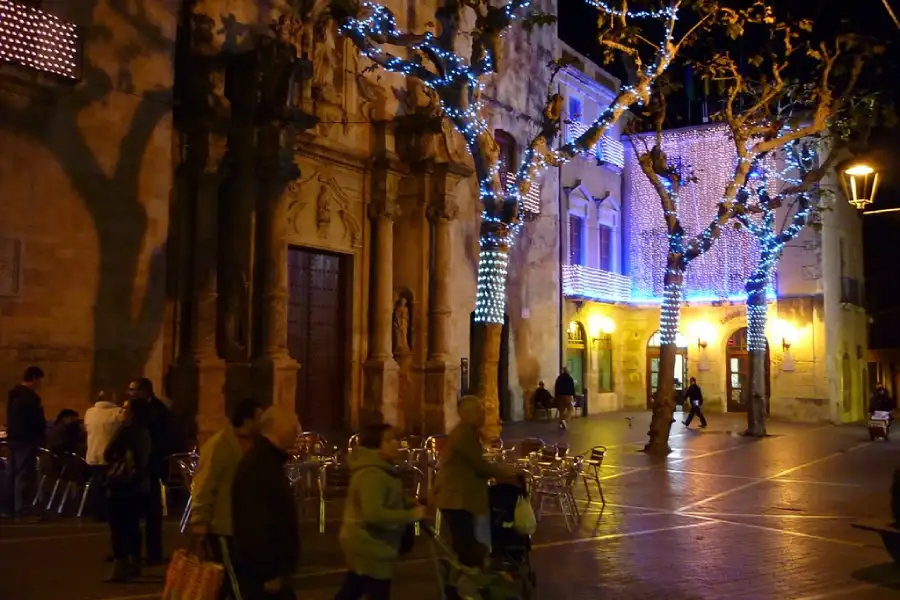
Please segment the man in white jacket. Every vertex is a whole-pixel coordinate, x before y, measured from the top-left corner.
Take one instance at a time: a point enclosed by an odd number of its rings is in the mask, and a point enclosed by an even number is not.
[[[105,398],[105,394],[101,391],[95,404],[86,411],[83,421],[87,437],[86,461],[92,472],[92,504],[95,514],[100,520],[105,520],[106,514],[104,498],[104,485],[107,466],[104,459],[104,453],[110,441],[119,427],[118,415],[120,411],[118,404]]]

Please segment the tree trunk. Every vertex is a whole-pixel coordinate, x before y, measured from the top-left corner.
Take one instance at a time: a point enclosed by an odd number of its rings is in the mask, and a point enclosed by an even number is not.
[[[483,439],[492,440],[500,437],[501,432],[500,411],[498,383],[500,351],[502,332],[502,324],[490,323],[479,323],[484,333],[479,337],[483,340],[482,357],[481,362],[478,366],[479,372],[478,379],[479,383],[478,394],[484,403],[486,417],[482,432]]]
[[[766,294],[769,278],[768,265],[772,262],[765,253],[761,256],[760,265],[747,281],[748,347],[750,363],[749,394],[746,435],[761,437],[766,436],[766,400],[767,394],[766,377],[767,345],[765,333],[767,314]]]
[[[664,295],[660,317],[660,336],[661,340],[658,382],[653,408],[653,412],[645,452],[655,454],[668,454],[671,450],[668,444],[669,435],[675,407],[674,403],[675,383],[674,371],[677,349],[676,341],[679,328],[681,293],[684,271],[668,267],[664,279]]]
[[[507,233],[504,229],[498,232],[496,225],[483,223],[481,239],[476,296],[475,321],[483,330],[483,335],[479,336],[483,344],[480,355],[482,364],[477,365],[478,373],[478,393],[484,403],[486,418],[482,433],[484,439],[490,440],[498,438],[501,433],[498,375],[503,324],[505,315],[508,262],[508,247],[505,242]]]

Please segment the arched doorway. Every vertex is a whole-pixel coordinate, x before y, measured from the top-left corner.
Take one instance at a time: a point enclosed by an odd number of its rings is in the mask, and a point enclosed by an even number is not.
[[[728,339],[726,343],[726,403],[728,412],[747,412],[749,399],[749,385],[751,374],[751,366],[747,342],[747,328],[745,327],[734,332]],[[770,383],[770,364],[768,342],[766,348],[765,369],[766,395],[766,412],[769,413]]]
[[[577,396],[583,393],[585,369],[586,361],[586,338],[584,326],[580,323],[576,321],[572,321],[569,326],[567,333],[566,356],[566,366],[575,383],[575,390]]]
[[[661,337],[658,330],[650,339],[647,346],[647,409],[653,409],[653,395],[657,389],[659,377],[660,351]],[[677,411],[682,409],[679,401],[682,391],[686,385],[687,371],[687,343],[684,337],[679,333],[676,337],[676,344],[677,350],[674,369],[675,385],[675,392],[673,400]]]

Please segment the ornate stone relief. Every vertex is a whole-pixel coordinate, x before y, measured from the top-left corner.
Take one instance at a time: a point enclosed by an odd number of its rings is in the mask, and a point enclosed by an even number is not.
[[[303,223],[302,214],[314,198],[315,224],[318,236],[327,240],[333,234],[332,221],[332,213],[337,213],[344,230],[343,240],[348,240],[353,247],[362,247],[362,227],[358,218],[353,212],[354,205],[358,203],[350,199],[343,190],[327,166],[314,172],[307,178],[291,182],[287,187],[286,193],[289,197],[287,215],[289,223],[295,232],[299,234],[307,233]],[[342,241],[333,239],[330,241]]]
[[[409,160],[418,161],[432,159],[442,162],[465,163],[468,154],[462,145],[464,141],[448,118],[444,118],[436,93],[417,79],[410,78],[403,96],[405,115],[399,119],[398,132],[400,150]]]

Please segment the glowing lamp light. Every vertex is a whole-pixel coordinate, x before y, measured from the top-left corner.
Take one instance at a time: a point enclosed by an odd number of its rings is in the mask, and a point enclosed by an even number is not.
[[[609,317],[602,317],[600,321],[600,331],[603,333],[608,335],[614,332],[616,328],[615,322]]]
[[[789,350],[797,341],[799,333],[796,327],[790,323],[782,319],[776,323],[777,335],[782,339],[782,346],[785,351]]]
[[[870,163],[863,161],[854,161],[839,166],[837,170],[844,193],[849,203],[854,206],[861,211],[874,202],[880,181],[879,174],[875,167]]]
[[[695,322],[692,328],[692,333],[697,339],[697,344],[699,348],[705,349],[708,345],[709,341],[715,336],[716,328],[710,323],[705,321]]]

